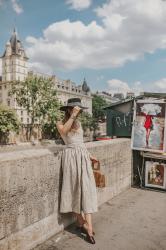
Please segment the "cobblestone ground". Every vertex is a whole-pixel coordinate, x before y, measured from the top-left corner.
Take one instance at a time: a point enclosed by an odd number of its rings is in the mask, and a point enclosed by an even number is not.
[[[99,208],[99,212],[93,214],[93,223],[94,227],[96,244],[92,245],[87,242],[85,236],[75,232],[75,225],[69,226],[65,231],[54,236],[49,239],[42,244],[37,246],[32,250],[86,250],[90,249],[99,250],[166,250],[166,193],[163,193],[154,191],[131,188],[106,203]]]

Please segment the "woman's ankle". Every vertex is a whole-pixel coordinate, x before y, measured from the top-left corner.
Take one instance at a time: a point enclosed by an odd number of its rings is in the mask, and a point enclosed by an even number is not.
[[[81,218],[77,218],[77,224],[78,222],[79,226],[83,226],[86,222],[87,221]]]
[[[93,231],[92,227],[89,227],[89,225],[87,221],[86,220],[84,224],[83,222],[83,227],[87,230],[88,234],[93,236]]]

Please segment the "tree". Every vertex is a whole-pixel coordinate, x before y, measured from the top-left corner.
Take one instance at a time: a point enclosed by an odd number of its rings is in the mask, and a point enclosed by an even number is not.
[[[8,137],[8,136],[11,131],[18,132],[19,128],[19,123],[20,125],[17,115],[14,110],[8,108],[8,107],[1,105],[0,106],[0,142],[3,143],[7,143]]]
[[[59,110],[60,104],[60,103],[58,99],[52,78],[47,78],[31,75],[26,78],[25,81],[19,82],[21,81],[16,81],[13,85],[12,83],[12,88],[10,94],[11,95],[15,94],[17,103],[20,107],[22,107],[26,109],[31,121],[30,124],[30,137],[31,137],[33,130],[35,124],[40,124],[42,127],[51,120],[52,122],[54,119],[54,125],[60,114]]]
[[[47,110],[47,119],[42,125],[43,137],[50,139],[56,138],[55,139],[59,138],[59,133],[55,124],[58,118],[59,119],[61,120],[63,116],[63,113],[60,112],[57,107],[55,102],[51,102],[50,101],[49,106]]]
[[[98,124],[97,124],[95,119],[94,119],[92,115],[87,112],[82,112],[80,116],[80,120],[83,128],[84,130],[89,129],[92,131],[96,129],[98,129]]]
[[[94,119],[96,119],[96,121],[103,120],[105,120],[105,115],[106,115],[104,110],[102,109],[108,105],[108,104],[106,100],[100,96],[96,95],[93,95],[92,102],[92,111]]]

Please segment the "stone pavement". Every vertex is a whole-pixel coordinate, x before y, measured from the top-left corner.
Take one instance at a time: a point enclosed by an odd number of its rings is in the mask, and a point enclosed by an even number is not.
[[[92,245],[86,242],[85,236],[75,232],[75,225],[71,225],[62,232],[52,237],[42,244],[37,246],[32,250],[86,250],[90,249],[99,250],[166,250],[166,193],[164,193],[148,190],[144,190],[133,188],[131,188],[112,199],[100,207],[98,212],[93,214],[93,222],[95,234],[96,244]]]

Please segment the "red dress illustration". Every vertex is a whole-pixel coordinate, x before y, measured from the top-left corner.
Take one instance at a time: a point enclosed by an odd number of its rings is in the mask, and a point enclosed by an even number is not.
[[[145,118],[146,118],[145,120],[144,127],[147,129],[145,130],[152,129],[153,124],[152,119],[153,116],[151,115],[146,115]]]
[[[145,116],[144,128],[145,126],[146,132],[146,147],[150,146],[149,145],[149,139],[151,131],[153,128],[153,121],[152,120],[153,116],[148,114]]]

